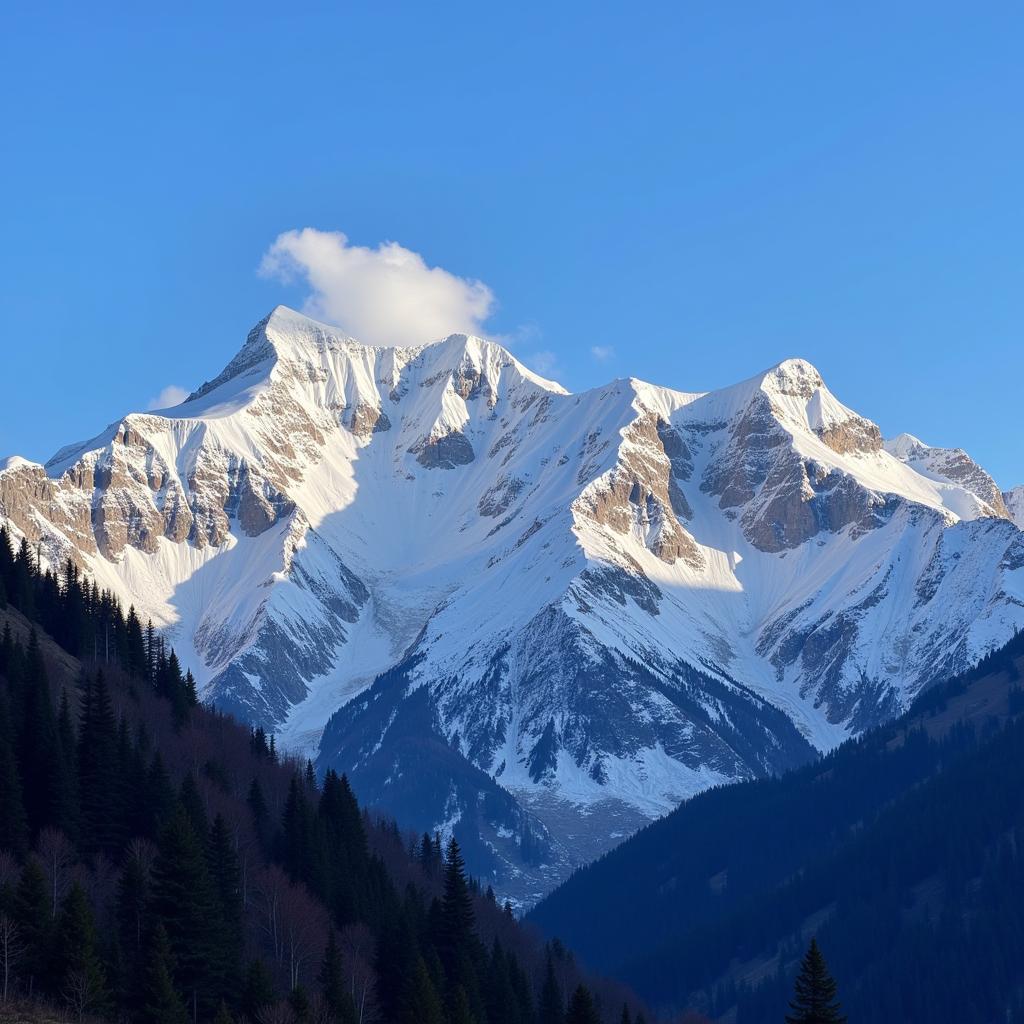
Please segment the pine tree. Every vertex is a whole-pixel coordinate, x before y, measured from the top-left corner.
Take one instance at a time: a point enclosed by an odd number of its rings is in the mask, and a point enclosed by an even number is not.
[[[78,736],[78,773],[80,793],[80,841],[84,852],[90,856],[102,852],[112,857],[116,855],[123,836],[122,824],[124,815],[122,780],[118,752],[118,729],[108,689],[102,672],[98,670],[94,678],[86,681],[81,703]]]
[[[167,933],[162,924],[158,922],[149,939],[147,961],[142,988],[140,1011],[135,1019],[141,1024],[188,1024],[189,1016],[185,1006],[173,983],[173,956]]]
[[[563,999],[554,968],[553,959],[549,948],[546,964],[545,975],[540,994],[539,1015],[539,1024],[564,1024],[565,1018]]]
[[[575,989],[570,1000],[566,1016],[566,1024],[602,1024],[592,996],[588,989],[582,984]]]
[[[846,1019],[840,1012],[840,1006],[837,1000],[837,986],[829,971],[816,939],[812,938],[809,948],[803,959],[794,987],[794,997],[790,1004],[791,1014],[785,1015],[786,1024],[845,1024]]]
[[[158,855],[153,867],[151,909],[164,924],[176,964],[175,982],[189,1001],[195,1000],[203,1013],[213,1013],[222,996],[223,978],[221,974],[222,965],[217,947],[223,936],[222,922],[214,896],[205,855],[187,814],[179,805],[161,835]]]
[[[229,991],[237,991],[243,944],[243,916],[240,867],[234,844],[234,840],[222,815],[218,813],[209,831],[207,843],[207,857],[211,881],[222,927],[222,937],[217,952],[221,965],[221,971]]]
[[[0,836],[5,847],[15,854],[23,853],[28,841],[28,828],[23,799],[21,781],[14,753],[13,737],[10,726],[10,719],[6,694],[0,691]]]
[[[47,881],[39,862],[33,856],[24,865],[14,897],[14,917],[26,948],[26,954],[21,970],[22,977],[38,985],[46,980],[50,974],[52,945],[51,922]]]
[[[355,1024],[357,1017],[354,1003],[351,995],[345,984],[342,959],[334,930],[331,929],[317,980],[321,987],[329,1010],[338,1024]]]
[[[241,1007],[244,1014],[251,1020],[256,1020],[264,1008],[275,1001],[275,992],[271,975],[267,967],[262,960],[254,960],[250,964],[246,974],[241,1000]]]
[[[475,920],[463,858],[457,840],[453,836],[449,843],[445,865],[444,888],[441,909],[440,932],[438,936],[438,951],[450,985],[454,986],[463,982],[464,958],[471,941]]]
[[[444,1024],[444,1013],[442,1004],[423,957],[418,955],[411,977],[407,980],[405,997],[398,1018],[399,1024]]]
[[[102,1011],[109,1000],[106,977],[97,948],[97,941],[91,906],[81,886],[75,883],[64,900],[58,925],[57,942],[57,965],[56,976],[62,979],[64,993],[81,1015],[85,1011]]]

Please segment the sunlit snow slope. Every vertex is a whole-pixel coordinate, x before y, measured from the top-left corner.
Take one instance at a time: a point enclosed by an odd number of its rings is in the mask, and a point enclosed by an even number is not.
[[[372,348],[280,306],[255,328],[225,371],[172,410],[126,416],[92,440],[62,450],[44,467],[15,458],[0,464],[0,515],[53,566],[69,557],[167,631],[211,698],[240,717],[277,730],[281,741],[351,773],[363,797],[394,811],[405,825],[460,831],[476,868],[497,870],[506,889],[531,899],[582,858],[711,783],[782,770],[901,710],[920,688],[973,662],[1024,623],[1024,537],[1011,518],[1022,506],[961,451],[931,448],[907,434],[884,444],[876,426],[838,402],[808,363],[794,359],[722,392],[683,393],[627,379],[575,396],[532,373],[497,344],[459,335],[414,349]]]

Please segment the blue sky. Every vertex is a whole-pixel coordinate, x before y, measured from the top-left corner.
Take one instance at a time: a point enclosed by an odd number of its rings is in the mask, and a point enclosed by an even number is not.
[[[819,3],[535,4],[296,4],[289,15],[259,4],[177,7],[173,16],[104,4],[7,10],[0,23],[2,388],[0,392],[0,452],[41,458],[151,400],[168,384],[189,388],[219,372],[253,323],[278,301],[300,307],[311,296],[306,271],[321,275],[320,308],[337,311],[357,292],[332,292],[332,272],[372,275],[389,240],[409,250],[414,282],[440,279],[446,299],[514,346],[517,355],[575,390],[628,374],[690,391],[730,384],[791,355],[814,361],[837,396],[893,433],[907,429],[933,444],[964,446],[1006,486],[1024,481],[1020,398],[1024,367],[1024,72],[1020,58],[1024,8],[1015,3]],[[281,242],[275,265],[297,271],[290,282],[257,271],[276,238],[304,227],[347,235],[348,245],[319,234],[320,258]]]

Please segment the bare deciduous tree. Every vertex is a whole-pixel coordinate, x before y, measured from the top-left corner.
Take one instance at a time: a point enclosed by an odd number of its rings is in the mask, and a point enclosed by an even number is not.
[[[47,878],[51,920],[56,919],[62,901],[70,885],[70,870],[74,862],[74,852],[70,842],[62,831],[54,828],[46,828],[40,834],[37,847],[38,857]]]
[[[0,915],[0,970],[2,970],[2,1002],[7,1003],[11,989],[11,985],[16,967],[24,955],[25,948],[21,940],[18,924],[5,913]]]
[[[257,1024],[295,1024],[296,1019],[294,1013],[287,1003],[279,1002],[267,1006],[261,1009],[257,1016]]]
[[[76,1016],[77,1020],[81,1022],[85,1013],[95,1002],[96,994],[88,974],[84,971],[79,970],[70,972],[65,982],[63,990],[64,998],[70,1009]]]
[[[307,964],[318,956],[322,949],[322,937],[329,926],[322,906],[316,903],[304,886],[289,884],[282,893],[280,921],[285,963],[289,973],[289,988],[294,989],[299,985],[302,973]]]
[[[356,1008],[358,1024],[370,1024],[378,1018],[375,990],[376,976],[373,968],[374,940],[369,928],[363,924],[356,924],[345,928],[339,937],[339,944],[347,971],[349,990]]]

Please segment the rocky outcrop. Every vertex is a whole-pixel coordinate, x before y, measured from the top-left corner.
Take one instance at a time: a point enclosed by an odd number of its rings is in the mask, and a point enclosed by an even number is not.
[[[680,436],[654,413],[641,416],[624,431],[618,459],[614,468],[585,490],[573,507],[576,512],[621,534],[635,533],[657,557],[670,564],[682,559],[694,570],[703,567],[703,557],[696,543],[676,517],[692,514],[678,481],[685,480],[692,469],[685,443]],[[672,451],[671,456],[666,447],[666,440]]]
[[[471,463],[475,457],[471,441],[460,431],[453,431],[437,436],[432,436],[424,439],[407,450],[416,456],[416,461],[425,468],[450,470]]]

